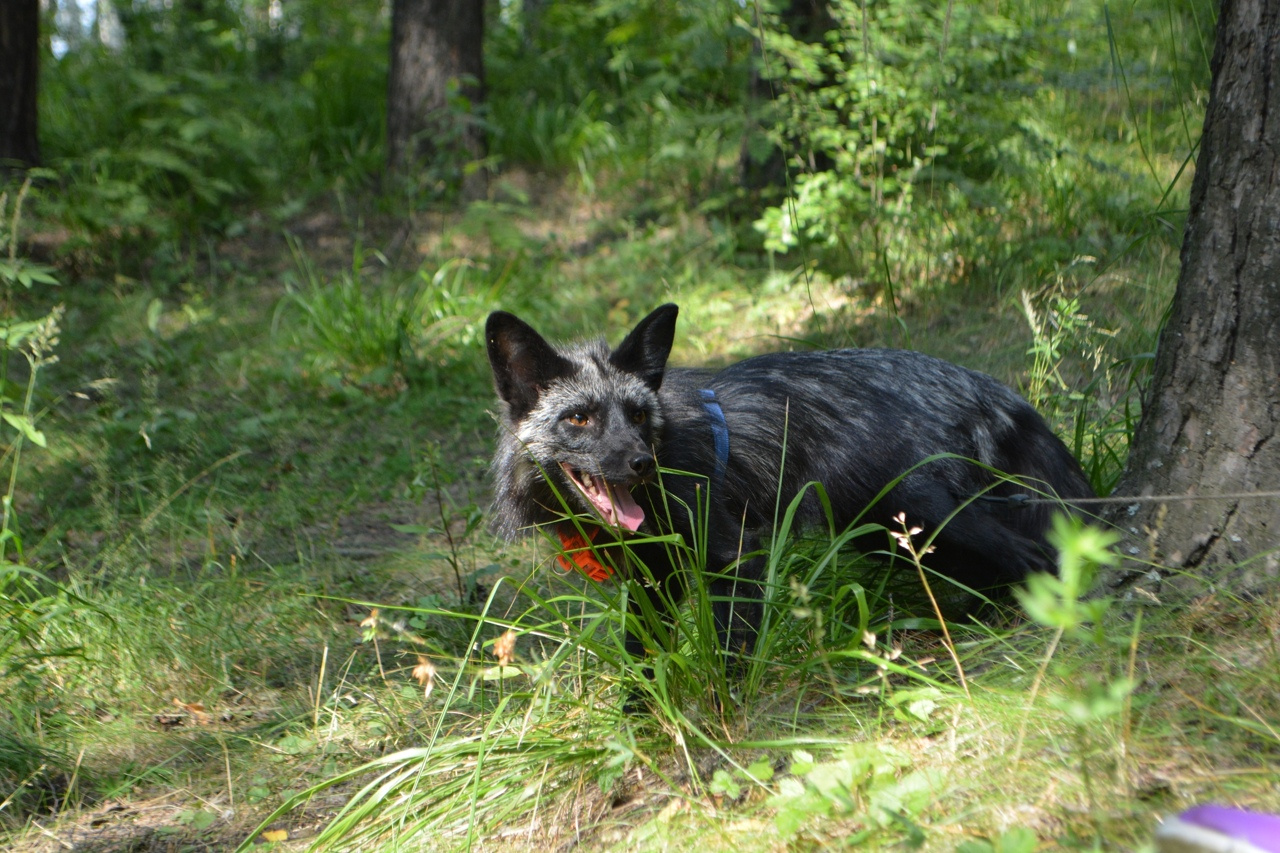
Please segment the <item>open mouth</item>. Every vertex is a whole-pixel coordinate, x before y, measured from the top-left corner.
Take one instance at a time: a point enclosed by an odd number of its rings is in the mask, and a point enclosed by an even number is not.
[[[636,531],[644,519],[644,514],[627,489],[610,485],[602,477],[589,474],[584,471],[575,469],[565,463],[560,464],[570,480],[578,489],[607,524],[624,528],[630,531]]]

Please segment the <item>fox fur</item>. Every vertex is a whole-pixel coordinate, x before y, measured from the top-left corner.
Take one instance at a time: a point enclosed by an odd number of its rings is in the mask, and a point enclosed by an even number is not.
[[[545,525],[564,525],[566,505],[615,539],[675,531],[692,545],[695,527],[703,527],[714,612],[724,651],[750,652],[760,617],[759,585],[764,559],[752,555],[782,509],[814,480],[824,486],[838,530],[858,520],[899,530],[898,513],[933,540],[927,566],[977,591],[995,590],[1016,583],[1035,571],[1053,571],[1056,556],[1045,538],[1054,503],[1037,501],[1015,506],[1016,496],[1079,499],[1094,495],[1077,461],[1028,402],[992,377],[917,352],[882,349],[768,353],[715,370],[668,368],[679,308],[667,303],[642,319],[615,349],[600,339],[565,347],[553,346],[525,322],[507,312],[493,312],[486,323],[487,349],[501,406],[499,440],[493,464],[495,527],[509,538]],[[643,562],[654,581],[635,592],[656,601],[654,585],[677,598],[686,581],[664,546],[651,544],[626,549],[627,558],[613,560],[625,574],[628,560]],[[824,524],[825,513],[814,489],[808,489],[798,512],[801,524]],[[728,428],[728,458],[716,450],[716,431]],[[724,418],[706,403],[712,397]]]

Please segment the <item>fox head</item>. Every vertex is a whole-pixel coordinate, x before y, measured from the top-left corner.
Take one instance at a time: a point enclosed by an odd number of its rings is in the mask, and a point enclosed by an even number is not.
[[[644,520],[644,513],[629,493],[631,488],[652,478],[656,470],[655,454],[664,419],[658,396],[673,342],[678,306],[668,303],[648,314],[612,352],[603,340],[563,349],[555,348],[526,323],[508,312],[493,312],[486,323],[487,349],[498,395],[504,404],[505,429],[518,445],[510,449],[513,458],[494,460],[508,467],[499,473],[510,486],[521,487],[538,503],[547,506],[551,499],[537,496],[530,479],[550,478],[556,491],[600,517],[604,523],[635,531]]]

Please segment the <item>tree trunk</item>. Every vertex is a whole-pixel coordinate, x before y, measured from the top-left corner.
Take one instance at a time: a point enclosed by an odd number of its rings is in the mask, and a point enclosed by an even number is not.
[[[1151,390],[1117,494],[1195,498],[1163,501],[1136,501],[1113,512],[1112,520],[1128,533],[1127,553],[1180,572],[1174,586],[1204,586],[1196,575],[1245,594],[1276,587],[1280,571],[1280,499],[1231,497],[1280,489],[1280,215],[1280,5],[1270,0],[1224,0],[1219,15],[1210,95],[1192,189],[1178,285],[1168,321],[1160,337]]]
[[[484,175],[480,169],[463,170],[466,165],[482,159],[486,152],[484,130],[475,113],[483,98],[483,0],[393,0],[387,129],[388,171],[405,176],[425,166],[450,185],[462,180],[464,197],[483,195]]]
[[[0,4],[0,177],[15,163],[21,167],[38,165],[40,161],[37,131],[37,91],[39,60],[39,0],[3,0]]]
[[[785,78],[766,80],[761,66],[765,61],[764,48],[758,36],[753,45],[753,67],[749,78],[747,98],[749,114],[739,151],[739,182],[744,189],[754,192],[771,189],[785,189],[787,185],[787,154],[768,138],[768,128],[761,126],[759,114],[768,115],[772,112],[769,107],[777,96],[778,87],[786,85]],[[812,44],[823,44],[826,34],[837,27],[827,0],[784,0],[777,8],[777,22],[782,31],[796,40]],[[786,143],[792,155],[801,144],[797,136],[792,136]],[[776,67],[770,70],[776,78],[783,69]],[[782,61],[775,56],[771,61],[777,65]],[[777,118],[771,116],[766,122],[771,125]],[[755,30],[759,31],[760,23],[757,18]],[[791,86],[800,86],[799,82],[791,82]]]

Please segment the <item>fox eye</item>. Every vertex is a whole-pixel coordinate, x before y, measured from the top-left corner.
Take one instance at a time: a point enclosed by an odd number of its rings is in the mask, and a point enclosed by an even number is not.
[[[636,409],[631,414],[631,420],[634,425],[643,425],[647,420],[647,412],[643,409]]]
[[[563,418],[571,425],[577,427],[584,427],[588,425],[590,421],[589,416],[581,412],[571,412]]]

